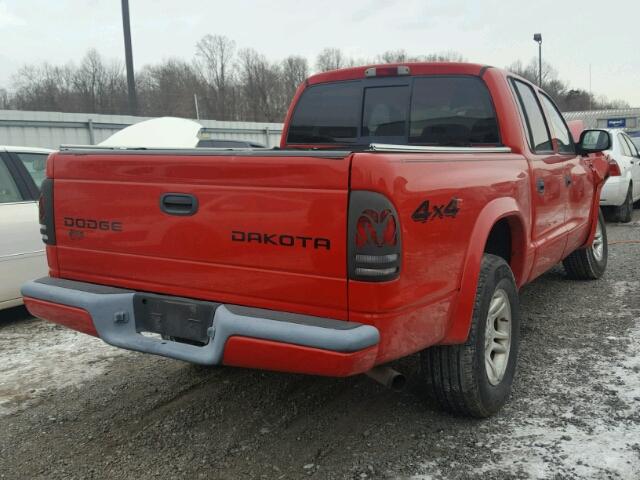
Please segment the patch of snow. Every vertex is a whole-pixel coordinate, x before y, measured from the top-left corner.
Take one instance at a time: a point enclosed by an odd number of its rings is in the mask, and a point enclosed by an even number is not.
[[[559,350],[556,355],[558,370],[552,374],[561,379],[548,387],[544,395],[527,401],[526,411],[519,417],[497,417],[491,420],[504,433],[484,438],[480,448],[491,452],[490,459],[480,466],[462,465],[465,474],[454,478],[530,478],[537,479],[560,478],[639,478],[640,466],[640,329],[640,310],[627,308],[622,315],[633,319],[634,325],[621,336],[608,336],[607,341],[616,347],[602,350],[603,356],[592,355],[588,360],[567,350]],[[437,462],[428,462],[421,465],[421,470],[429,473],[412,477],[416,480],[444,479],[449,477],[439,469]],[[638,282],[617,282],[616,291],[620,299],[637,287]],[[572,375],[577,365],[591,373],[587,382],[577,383]],[[569,397],[559,403],[554,399]]]
[[[413,480],[435,480],[440,479],[445,477],[442,472],[438,466],[436,462],[425,462],[420,465],[423,469],[428,471],[431,473],[421,474],[415,475],[410,478]]]
[[[538,479],[574,475],[580,478],[601,478],[609,476],[617,476],[621,478],[632,478],[640,469],[640,460],[633,450],[639,446],[638,426],[612,425],[604,419],[586,429],[572,425],[549,426],[546,421],[534,421],[532,425],[523,425],[511,432],[508,439],[503,443],[493,444],[492,449],[496,452],[494,461],[471,471],[475,476],[491,478],[500,473],[516,474]]]
[[[537,403],[533,409],[536,413],[517,425],[512,421],[505,425],[511,432],[501,441],[493,443],[492,448],[497,454],[494,461],[473,471],[478,477],[493,476],[499,473],[515,474],[529,478],[554,478],[558,475],[582,478],[636,478],[640,469],[640,429],[636,419],[629,418],[640,413],[640,319],[636,317],[634,326],[625,338],[614,337],[620,344],[620,356],[599,361],[592,367],[597,376],[593,383],[575,387],[567,386],[575,400],[572,405],[561,406]],[[618,292],[634,287],[635,282],[620,282],[628,285],[618,285]],[[572,363],[571,357],[563,353],[557,357]],[[604,393],[594,394],[594,385],[605,389]]]
[[[640,292],[640,281],[617,281],[613,283],[613,294],[615,298],[619,299],[623,299],[631,293],[638,295]]]
[[[95,377],[103,374],[113,359],[129,352],[109,346],[101,340],[51,323],[38,320],[27,320],[7,325],[0,324],[0,410],[0,416],[4,416],[25,408],[50,391],[72,386],[79,386]]]

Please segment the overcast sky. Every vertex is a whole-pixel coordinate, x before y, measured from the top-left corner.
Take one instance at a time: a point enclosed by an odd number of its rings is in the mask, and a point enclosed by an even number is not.
[[[537,55],[537,46],[531,38],[534,32],[543,34],[543,58],[552,64],[572,87],[589,89],[589,65],[592,64],[592,91],[612,99],[621,98],[640,108],[640,0],[620,0],[613,2],[590,0],[301,0],[130,0],[134,61],[137,67],[171,57],[193,58],[195,43],[206,34],[223,34],[235,40],[239,48],[254,48],[274,61],[294,53],[308,57],[312,64],[318,52],[326,46],[339,47],[352,57],[370,58],[387,50],[404,49],[413,55],[456,50],[470,61],[504,67],[519,59],[526,63]],[[121,0],[0,0],[0,86],[10,87],[10,76],[23,64],[47,61],[53,63],[77,62],[90,47],[111,58],[123,58]]]

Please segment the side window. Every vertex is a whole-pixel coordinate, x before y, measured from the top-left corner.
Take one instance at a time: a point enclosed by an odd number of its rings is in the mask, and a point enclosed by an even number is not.
[[[21,161],[39,189],[46,175],[46,166],[47,154],[25,153],[14,153]]]
[[[532,150],[536,153],[553,152],[553,150],[550,136],[543,112],[534,92],[530,86],[518,80],[513,80],[513,82],[526,123],[530,138],[530,145]]]
[[[554,135],[558,145],[558,151],[562,154],[575,154],[575,146],[570,132],[562,116],[554,104],[544,93],[541,97],[549,119],[551,123]]]
[[[18,202],[24,200],[15,182],[4,161],[0,158],[0,204],[7,203]]]
[[[626,142],[623,134],[619,133],[618,136],[618,140],[620,144],[622,153],[625,156],[632,156],[632,154],[630,149]]]

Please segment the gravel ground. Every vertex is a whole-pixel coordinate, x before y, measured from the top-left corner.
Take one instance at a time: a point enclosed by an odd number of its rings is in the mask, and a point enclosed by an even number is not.
[[[354,478],[461,479],[472,478],[640,478],[640,243],[640,211],[635,211],[633,224],[609,224],[610,261],[606,278],[596,282],[567,282],[559,266],[521,291],[523,315],[521,354],[512,399],[497,417],[480,421],[451,417],[421,398],[416,356],[397,363],[396,367],[410,376],[409,388],[400,394],[386,390],[362,376],[348,379],[328,379],[238,369],[204,368],[181,362],[114,349],[93,338],[33,319],[20,309],[0,314],[0,479],[27,478]]]

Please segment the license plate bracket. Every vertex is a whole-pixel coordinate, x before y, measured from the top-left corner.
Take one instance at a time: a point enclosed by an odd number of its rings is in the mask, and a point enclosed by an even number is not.
[[[164,338],[170,338],[182,341],[194,342],[203,345],[208,343],[209,339],[208,330],[212,325],[215,311],[219,304],[210,302],[168,296],[143,293],[135,293],[133,302],[134,306],[135,324],[138,333],[147,332],[159,334]]]

